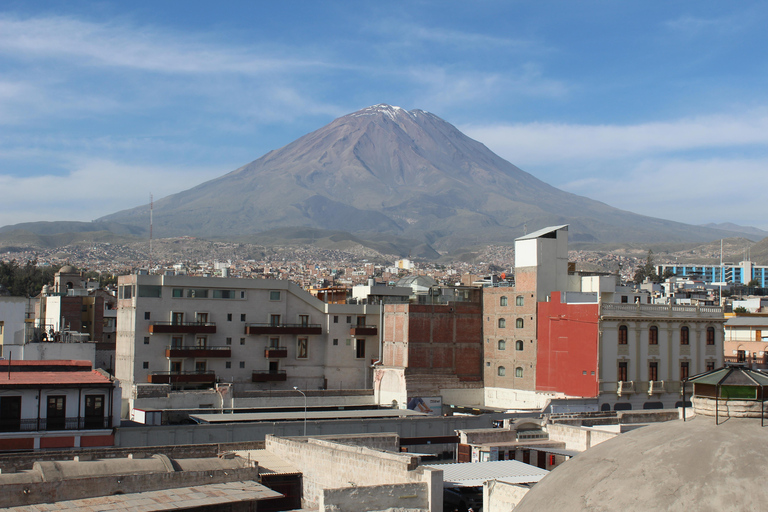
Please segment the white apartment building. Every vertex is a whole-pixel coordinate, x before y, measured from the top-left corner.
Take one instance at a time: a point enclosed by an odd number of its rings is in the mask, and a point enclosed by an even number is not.
[[[170,384],[173,389],[211,388],[217,383],[231,383],[235,390],[304,389],[366,389],[372,386],[372,363],[379,358],[379,306],[325,303],[288,281],[276,280],[150,275],[120,276],[118,286],[116,374],[123,384],[124,398],[129,398],[134,384],[149,383]]]

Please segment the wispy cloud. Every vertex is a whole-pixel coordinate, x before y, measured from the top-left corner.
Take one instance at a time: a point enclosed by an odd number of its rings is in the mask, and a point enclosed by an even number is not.
[[[611,160],[639,157],[683,151],[756,145],[768,145],[768,112],[738,116],[713,115],[686,119],[630,125],[592,125],[548,123],[469,125],[462,128],[468,135],[484,143],[497,153],[513,162],[536,165],[574,161]]]
[[[220,175],[220,169],[179,167],[139,166],[126,165],[106,160],[88,160],[77,164],[70,173],[61,175],[17,176],[0,174],[0,190],[13,191],[12,195],[7,193],[0,204],[0,226],[36,220],[70,220],[89,221],[116,211],[148,203],[150,193],[160,197],[181,191],[182,184],[194,185]]]
[[[257,48],[226,46],[209,37],[170,33],[166,30],[147,26],[139,27],[114,23],[94,23],[66,17],[22,18],[2,16],[0,20],[0,52],[9,57],[20,56],[53,59],[66,59],[84,65],[102,65],[164,73],[212,74],[217,73],[234,73],[250,75],[285,70],[298,71],[313,67],[324,67],[333,66],[329,62],[292,56],[285,49],[281,54],[272,47],[270,54],[260,52]]]

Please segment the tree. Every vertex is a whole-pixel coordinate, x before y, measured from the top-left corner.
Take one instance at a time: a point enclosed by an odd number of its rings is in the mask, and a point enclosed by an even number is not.
[[[733,308],[733,312],[736,313],[748,313],[747,307],[739,306],[735,308]]]
[[[53,284],[54,275],[58,268],[50,267],[38,268],[36,260],[29,260],[22,266],[15,260],[8,262],[4,262],[0,261],[0,284],[4,285],[10,292],[14,296],[22,296],[27,297],[37,295],[45,284]]]
[[[657,283],[661,280],[656,272],[656,271],[653,259],[653,252],[649,248],[646,261],[644,265],[637,268],[634,275],[633,280],[636,284],[641,284],[647,278],[653,282]]]

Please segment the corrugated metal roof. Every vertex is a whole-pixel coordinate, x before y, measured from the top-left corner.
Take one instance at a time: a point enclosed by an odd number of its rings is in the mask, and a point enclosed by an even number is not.
[[[726,327],[753,326],[768,326],[768,317],[745,317],[741,316],[739,317],[733,317],[729,318],[725,323]]]
[[[537,482],[546,475],[549,471],[515,460],[445,464],[428,467],[443,470],[444,487],[467,487],[482,486],[485,481],[497,479],[502,479],[506,482],[513,483],[530,483]]]
[[[557,226],[552,226],[544,228],[518,238],[515,240],[521,240],[534,239],[561,229],[567,229],[569,225],[561,225]]]
[[[296,420],[303,420],[305,416],[304,411],[293,411],[291,412],[247,413],[213,414],[199,414],[189,415],[193,419],[205,423],[222,423],[245,422]],[[306,416],[307,420],[348,419],[383,418],[414,416],[427,416],[423,413],[406,409],[376,409],[372,410],[307,411]]]
[[[207,484],[153,491],[88,498],[50,503],[13,507],[2,509],[17,512],[32,512],[68,510],[97,510],[105,512],[143,512],[171,510],[187,507],[214,507],[282,497],[283,495],[253,481],[228,482],[230,483]]]

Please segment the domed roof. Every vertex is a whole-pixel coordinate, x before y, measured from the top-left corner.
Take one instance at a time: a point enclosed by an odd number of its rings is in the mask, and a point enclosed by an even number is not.
[[[765,441],[768,434],[768,426],[762,427],[759,418],[730,418],[717,425],[713,417],[698,416],[687,421],[671,421],[644,427],[619,436],[589,449],[557,467],[531,489],[516,508],[515,512],[553,510],[572,511],[725,510],[762,510],[768,502],[768,463],[768,445]]]
[[[74,267],[69,265],[65,265],[59,269],[59,273],[77,273],[77,271]]]

